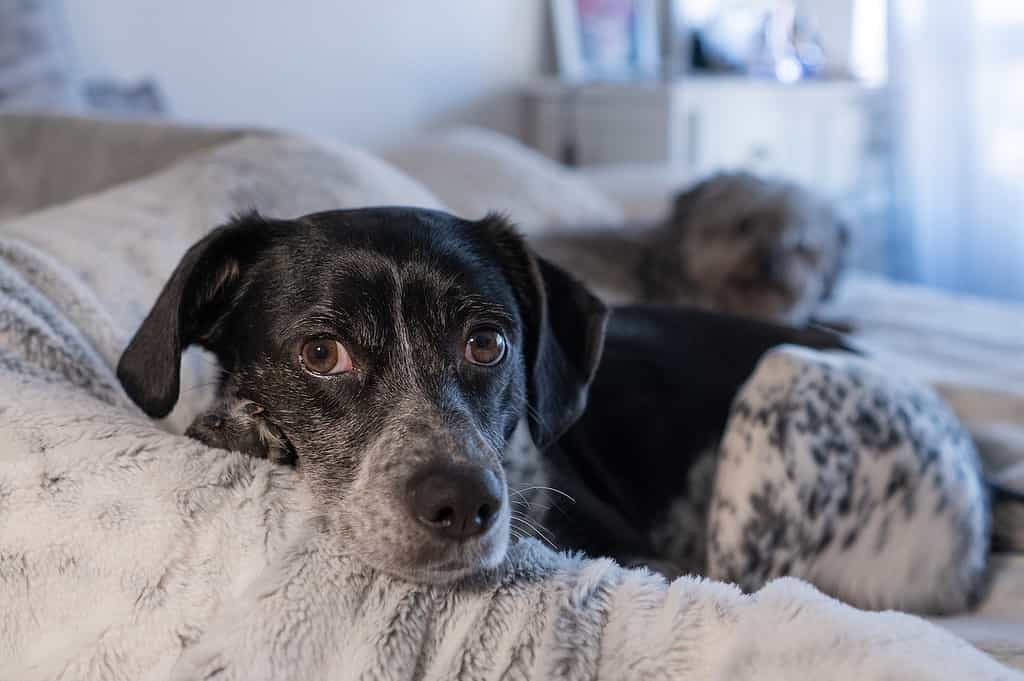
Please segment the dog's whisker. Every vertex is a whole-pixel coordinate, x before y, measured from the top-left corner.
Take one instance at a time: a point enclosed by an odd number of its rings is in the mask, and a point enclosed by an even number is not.
[[[511,512],[511,516],[516,519],[535,523],[543,530],[550,533],[550,530],[537,520],[525,514],[520,511],[513,509]]]
[[[510,500],[510,503],[525,509],[525,515],[529,517],[538,512],[545,513],[550,512],[554,506],[543,504],[536,502],[525,502],[513,500]]]
[[[523,517],[513,514],[512,520],[520,523],[530,529],[534,535],[548,543],[553,549],[558,550],[558,548],[554,542],[549,530],[546,528],[539,527]]]
[[[517,490],[509,490],[514,494],[520,498],[517,500],[513,499],[509,499],[509,504],[516,504],[520,506],[524,506],[528,509],[534,508],[534,504],[527,499],[526,500],[526,496],[521,493]]]
[[[572,496],[561,490],[555,488],[544,486],[529,486],[516,491],[520,493],[535,490],[540,490],[549,491],[561,495],[573,503],[577,502]]]
[[[545,535],[550,537],[554,537],[554,533],[542,523],[534,519],[533,520],[521,517],[520,520],[527,523],[531,527],[536,528],[538,532],[544,533]]]
[[[543,415],[533,406],[527,403],[526,408],[528,415],[536,421],[542,428],[546,429],[547,425]]]
[[[553,543],[551,539],[545,536],[534,531],[528,531],[529,536],[540,540],[544,543],[548,545],[552,550],[558,551],[559,547]]]

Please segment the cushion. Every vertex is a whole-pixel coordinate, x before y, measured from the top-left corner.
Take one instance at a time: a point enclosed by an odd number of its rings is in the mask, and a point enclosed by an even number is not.
[[[239,130],[202,128],[191,126],[119,121],[57,114],[0,113],[0,220],[73,199],[159,170],[187,154],[237,138],[243,133]]]
[[[476,128],[456,128],[436,133],[430,133],[383,151],[384,158],[421,182],[444,202],[454,214],[467,218],[479,218],[491,211],[502,212],[511,218],[526,234],[534,234],[546,227],[596,226],[622,223],[623,211],[581,176],[527,148],[516,141],[492,131]]]

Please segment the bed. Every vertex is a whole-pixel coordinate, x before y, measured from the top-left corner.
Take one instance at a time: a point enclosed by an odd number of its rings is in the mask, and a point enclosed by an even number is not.
[[[582,174],[559,167],[510,140],[482,130],[462,129],[432,135],[372,154],[330,140],[296,143],[286,140],[275,151],[282,166],[304,169],[305,174],[264,179],[265,184],[223,182],[223,178],[247,165],[237,149],[263,144],[273,133],[21,115],[0,117],[0,233],[31,250],[10,256],[36,274],[51,266],[65,268],[77,282],[72,287],[39,274],[36,287],[57,298],[77,330],[66,331],[95,353],[84,361],[111,368],[130,331],[136,326],[186,244],[241,205],[255,204],[268,213],[296,214],[316,208],[400,202],[444,207],[470,218],[492,209],[506,212],[529,235],[548,227],[620,223],[625,218],[650,219],[683,177],[648,181],[650,168],[614,169]],[[1024,306],[968,298],[903,284],[855,272],[846,277],[828,313],[855,324],[857,341],[887,370],[904,372],[936,386],[971,431],[993,476],[1009,485],[1024,485]],[[989,594],[977,612],[934,621],[1010,666],[1024,669],[1024,555],[997,555]],[[183,400],[161,427],[178,434],[209,398],[214,369],[198,352],[185,360]],[[644,592],[649,583],[620,575],[607,566],[591,567],[573,565],[575,584],[606,580]],[[89,379],[110,406],[131,410],[101,367]],[[68,673],[45,666],[46,648],[37,649],[29,678],[53,678]],[[173,666],[181,678],[193,678],[157,654],[149,678],[167,678]],[[245,628],[222,623],[220,631],[242,651]],[[195,197],[195,202],[170,204],[160,198],[169,187]],[[251,477],[274,475],[234,459],[226,466],[245,469]],[[110,259],[132,264],[114,277],[101,266]],[[535,566],[549,559],[523,551],[520,565]],[[215,654],[190,669],[215,669]],[[127,207],[144,217],[121,225]],[[247,553],[237,569],[256,570]],[[81,678],[115,678],[89,669]],[[0,637],[0,657],[14,645]],[[188,165],[197,154],[207,154],[203,165]],[[346,161],[325,163],[325,154]],[[10,413],[17,401],[0,407]],[[131,232],[131,239],[111,237]],[[868,620],[866,630],[882,620]]]

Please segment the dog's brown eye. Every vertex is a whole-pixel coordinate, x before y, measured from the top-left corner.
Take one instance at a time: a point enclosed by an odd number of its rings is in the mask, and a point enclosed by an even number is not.
[[[318,375],[334,375],[352,370],[352,365],[350,356],[342,344],[334,339],[323,338],[308,341],[303,345],[300,354],[300,360],[303,367],[311,373]]]
[[[507,344],[503,335],[495,329],[479,329],[472,332],[466,340],[464,355],[465,359],[473,364],[483,366],[493,366],[499,363],[505,356]]]

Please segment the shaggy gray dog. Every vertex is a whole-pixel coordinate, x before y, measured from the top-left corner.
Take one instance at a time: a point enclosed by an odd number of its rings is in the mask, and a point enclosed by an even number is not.
[[[614,231],[590,231],[547,235],[530,241],[537,251],[580,277],[608,303],[619,304],[633,302],[691,304],[743,316],[787,323],[805,323],[832,291],[840,273],[849,239],[848,229],[831,205],[811,192],[795,184],[739,172],[716,175],[679,194],[666,221],[654,228]]]

